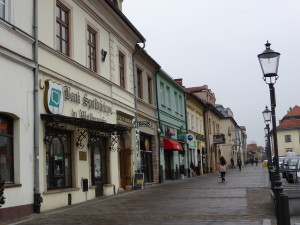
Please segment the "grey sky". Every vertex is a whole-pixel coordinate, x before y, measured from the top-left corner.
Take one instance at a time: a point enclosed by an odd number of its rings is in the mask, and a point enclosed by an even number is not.
[[[221,104],[225,107],[230,107],[234,114],[235,119],[240,126],[246,126],[248,137],[248,143],[255,141],[258,145],[265,146],[264,137],[264,124],[262,113],[266,105],[270,106],[269,86],[262,80],[262,74],[257,57],[265,48],[264,44],[269,40],[272,49],[281,53],[281,57],[279,65],[279,78],[275,86],[277,104],[276,111],[277,123],[287,112],[288,108],[300,104],[299,88],[300,84],[300,0],[294,0],[168,0],[124,0],[123,7],[123,12],[147,40],[145,49],[162,67],[166,72],[174,78],[183,78],[183,84],[187,87],[206,85],[216,94],[216,103]]]

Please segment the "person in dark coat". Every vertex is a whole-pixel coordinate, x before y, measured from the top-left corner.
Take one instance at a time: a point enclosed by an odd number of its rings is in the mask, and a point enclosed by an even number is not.
[[[239,169],[240,172],[241,170],[241,168],[242,162],[240,158],[238,158],[237,162]]]

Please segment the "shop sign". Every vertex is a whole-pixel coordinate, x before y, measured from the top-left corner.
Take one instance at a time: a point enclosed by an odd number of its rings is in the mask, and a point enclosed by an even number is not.
[[[132,121],[134,117],[125,113],[121,112],[122,111],[117,111],[117,122],[120,124],[130,127],[132,127]]]
[[[151,127],[152,125],[153,124],[149,121],[135,121],[134,124],[135,127]]]
[[[87,161],[87,152],[83,151],[79,151],[79,160],[82,161]]]
[[[196,149],[197,149],[197,141],[195,140],[191,141],[189,144],[189,148]]]
[[[194,141],[195,139],[193,134],[188,134],[186,135],[187,139],[187,143],[190,143]]]
[[[45,89],[44,98],[45,108],[48,113],[55,114],[62,114],[64,108],[63,91],[63,87],[62,85],[52,81],[53,80],[47,80],[45,84]]]
[[[80,94],[80,92],[72,90],[69,86],[56,83],[51,80],[47,80],[45,83],[44,103],[46,111],[53,114],[62,114],[64,107],[64,102],[68,102],[83,106],[83,108],[77,111],[71,110],[71,117],[81,118],[99,121],[105,121],[101,118],[97,117],[88,111],[85,110],[95,110],[96,112],[103,113],[110,115],[112,114],[112,107],[106,105],[106,103],[100,99],[94,97],[90,97],[87,93]]]

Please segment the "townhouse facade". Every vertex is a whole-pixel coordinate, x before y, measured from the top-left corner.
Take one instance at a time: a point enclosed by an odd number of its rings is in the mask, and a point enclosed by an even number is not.
[[[292,108],[290,108],[286,115],[279,121],[279,125],[277,127],[278,152],[279,157],[280,156],[284,156],[288,152],[292,152],[296,155],[300,155],[300,140],[299,136],[300,132],[300,107],[296,105]]]
[[[34,175],[35,147],[34,133],[35,123],[34,119],[35,79],[35,72],[37,67],[35,58],[36,54],[35,47],[37,43],[34,30],[34,1],[6,0],[2,0],[0,6],[0,65],[1,69],[0,76],[0,80],[1,86],[0,93],[2,97],[0,102],[0,178],[5,181],[4,190],[5,204],[1,206],[0,215],[0,220],[11,219],[17,214],[22,217],[33,212],[34,183],[36,182]]]
[[[136,162],[137,166],[136,171],[144,173],[144,183],[159,182],[159,153],[158,124],[158,120],[156,107],[155,74],[160,68],[159,64],[150,56],[149,56],[145,50],[141,49],[136,54],[135,60],[136,84],[136,106],[137,110],[135,122],[135,126],[137,130],[137,142],[139,143],[137,146]]]
[[[134,172],[136,168],[136,130],[132,125],[136,116],[133,59],[137,44],[146,42],[144,38],[121,12],[121,2],[89,0],[91,1],[52,0],[39,2],[39,85],[40,137],[39,189],[43,202],[40,207],[43,211],[85,201],[103,195],[108,195],[132,188]]]
[[[160,173],[161,181],[178,179],[188,175],[188,157],[186,141],[186,117],[185,94],[185,90],[164,71],[162,70],[156,73],[156,84],[157,106],[160,136]]]
[[[187,119],[187,126],[188,128],[187,139],[189,155],[189,166],[192,171],[191,176],[203,175],[204,171],[203,168],[205,168],[207,163],[206,156],[206,149],[205,128],[204,126],[205,122],[204,120],[205,116],[206,104],[199,98],[192,93],[187,90],[186,97]]]
[[[219,159],[221,155],[221,146],[225,141],[225,136],[221,133],[220,126],[221,120],[223,116],[217,109],[215,104],[216,100],[214,93],[209,89],[207,85],[202,85],[204,86],[192,87],[186,89],[192,93],[199,98],[206,104],[206,108],[204,116],[204,121],[206,144],[206,150],[203,155],[205,162],[205,166],[203,163],[203,169],[205,173],[214,172],[218,170],[218,165]]]

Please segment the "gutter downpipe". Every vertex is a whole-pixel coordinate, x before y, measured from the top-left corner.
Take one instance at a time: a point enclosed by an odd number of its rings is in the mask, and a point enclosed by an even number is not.
[[[158,87],[157,80],[157,73],[160,71],[155,71],[155,86],[156,98],[157,110],[158,122],[159,128],[161,131],[162,133],[161,127],[160,112],[158,100],[158,90],[157,85]],[[159,165],[158,163],[159,169],[158,168],[159,178],[159,183],[163,183],[163,177],[161,173],[162,173],[161,167],[160,146],[160,134],[161,133],[157,132],[158,140],[158,155]]]
[[[43,200],[42,199],[40,191],[39,180],[39,114],[38,93],[38,0],[33,0],[34,8],[34,19],[33,23],[34,23],[33,27],[34,31],[34,53],[33,58],[35,63],[34,74],[34,203],[33,208],[35,213],[40,213],[41,204]]]
[[[136,80],[136,76],[135,55],[142,51],[145,47],[145,40],[143,43],[142,41],[143,47],[139,48],[138,49],[136,45],[134,52],[132,54],[133,73],[134,91],[135,99],[134,97],[135,111],[135,118],[137,121],[137,94],[136,85],[137,87]],[[138,155],[137,153],[138,159],[137,169],[140,173],[141,171],[141,166],[140,153],[139,148],[137,149]],[[137,128],[135,128],[135,136],[137,133],[136,134]]]

